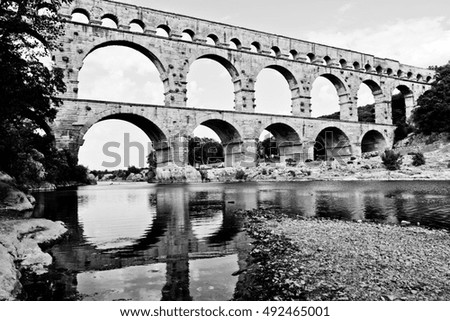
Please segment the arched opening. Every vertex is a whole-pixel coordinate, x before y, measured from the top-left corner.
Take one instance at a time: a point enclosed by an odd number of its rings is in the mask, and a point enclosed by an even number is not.
[[[353,68],[356,70],[360,70],[361,68],[360,67],[360,63],[355,61],[353,64]]]
[[[116,101],[132,103],[139,103],[164,105],[164,86],[160,78],[160,74],[162,66],[157,59],[144,49],[139,47],[131,48],[125,43],[114,42],[101,45],[90,52],[83,61],[83,66],[79,73],[78,98],[108,101]]]
[[[401,78],[403,75],[403,71],[402,70],[398,70],[397,73],[397,77]]]
[[[332,61],[332,59],[328,56],[326,56],[322,59],[325,61],[325,65],[330,66]]]
[[[370,81],[366,81],[361,84],[357,94],[358,121],[362,122],[366,122],[375,123],[375,94],[381,94],[381,88],[375,83]]]
[[[274,57],[279,58],[281,55],[281,51],[278,46],[273,46],[271,49],[270,55]]]
[[[139,33],[143,33],[145,29],[145,24],[140,20],[134,19],[136,20],[132,20],[129,25],[130,29],[129,30],[133,32]]]
[[[387,143],[383,135],[379,132],[375,130],[369,130],[363,137],[361,143],[361,150],[362,154],[367,153],[377,152],[381,152],[385,150],[387,146]]]
[[[71,21],[80,23],[89,24],[90,22],[89,14],[86,10],[78,8],[73,11],[71,17]]]
[[[216,35],[212,34],[208,35],[206,39],[206,43],[207,45],[216,46],[219,44],[219,39]]]
[[[191,138],[189,145],[189,162],[192,166],[207,165],[222,163],[227,167],[236,166],[243,160],[242,149],[242,139],[240,134],[234,126],[227,122],[219,119],[213,119],[202,122],[194,131],[192,137],[196,137],[193,141]]]
[[[412,72],[408,72],[407,74],[407,78],[410,79],[412,78],[413,74]]]
[[[350,141],[343,131],[335,127],[327,127],[320,132],[317,137],[315,141],[314,148],[314,160],[322,160],[329,161],[334,159],[337,160],[341,160],[344,158],[350,157],[352,153]]]
[[[119,28],[118,27],[118,21],[117,17],[111,14],[106,14],[101,18],[102,24],[100,24],[104,27],[115,29]]]
[[[156,35],[161,37],[168,38],[170,37],[171,28],[167,25],[159,25],[156,29]]]
[[[192,107],[197,108],[201,108],[225,110],[234,110],[234,88],[233,79],[237,76],[237,72],[233,65],[223,57],[212,55],[205,55],[196,60],[190,67],[187,77],[187,104]]]
[[[254,43],[253,41],[250,47],[250,51],[256,53],[260,53],[261,51],[261,47],[260,43],[255,41]]]
[[[382,74],[383,72],[383,68],[381,66],[377,66],[376,69],[376,73],[378,74]]]
[[[257,153],[259,162],[277,162],[286,163],[293,165],[300,161],[305,159],[299,135],[291,126],[281,123],[274,123],[265,128],[265,130],[261,133],[258,144]]]
[[[182,32],[182,36],[181,39],[185,41],[191,42],[195,40],[194,39],[195,34],[192,30],[188,29],[187,29]]]
[[[391,68],[387,68],[386,73],[389,77],[390,76],[393,74],[393,70]]]
[[[242,46],[241,42],[236,38],[232,38],[234,39],[231,39],[229,44],[229,48],[235,50],[240,50]]]
[[[408,87],[404,85],[400,85],[395,88],[392,94],[391,108],[392,106],[392,118],[393,124],[398,127],[395,131],[395,142],[404,138],[410,133],[412,129],[408,123],[408,119],[414,106],[414,100],[412,91]]]
[[[161,166],[167,163],[170,159],[169,149],[167,145],[167,139],[163,132],[153,122],[139,115],[123,113],[110,115],[103,118],[91,126],[84,132],[78,153],[79,163],[88,167],[91,169],[104,170],[111,172],[122,170],[133,166],[137,168],[144,168],[148,167],[147,158],[150,152],[155,151],[158,165]]]
[[[291,115],[292,109],[292,102],[293,92],[297,89],[297,82],[291,72],[283,67],[276,65],[265,67],[258,75],[255,85],[255,94],[256,112],[267,113],[272,114]]]
[[[312,63],[313,63],[315,59],[315,54],[313,53],[308,53],[307,56],[307,58],[310,60],[307,62]]]
[[[372,70],[372,66],[370,64],[366,64],[364,68],[366,72],[371,72]]]
[[[289,57],[289,59],[294,60],[296,60],[298,56],[298,52],[295,50],[290,50]]]
[[[313,117],[333,119],[340,119],[340,100],[339,96],[345,93],[345,89],[343,84],[336,76],[329,74],[325,74],[318,77],[313,83],[311,93],[311,105],[312,111],[311,116]]]
[[[341,68],[345,68],[349,67],[347,65],[347,61],[344,59],[340,59],[339,64],[340,62]]]

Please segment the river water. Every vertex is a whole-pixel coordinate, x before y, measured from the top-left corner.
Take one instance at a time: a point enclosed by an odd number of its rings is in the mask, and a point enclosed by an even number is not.
[[[322,217],[349,220],[368,220],[389,224],[398,224],[403,220],[433,228],[450,228],[450,182],[273,182],[261,183],[158,185],[143,183],[118,183],[81,187],[77,189],[38,193],[34,216],[63,221],[70,230],[69,237],[47,250],[54,258],[55,265],[47,276],[28,280],[25,284],[26,300],[226,300],[232,299],[237,277],[232,274],[242,268],[250,243],[243,229],[243,218],[234,212],[239,209],[269,208],[278,209],[305,217]]]

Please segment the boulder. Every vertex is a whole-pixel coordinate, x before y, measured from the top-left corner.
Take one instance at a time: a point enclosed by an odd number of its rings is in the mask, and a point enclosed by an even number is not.
[[[21,290],[21,285],[19,281],[20,277],[20,273],[15,267],[14,259],[3,245],[0,244],[0,301],[9,300],[14,300],[15,296],[19,294]]]
[[[96,176],[94,174],[90,173],[87,178],[90,185],[95,185],[97,184],[97,180],[98,180]]]
[[[2,199],[0,199],[0,209],[20,211],[32,210],[34,207],[28,198],[26,194],[12,186],[4,183],[0,183],[0,195]]]
[[[14,179],[9,175],[1,171],[0,172],[0,182],[6,183],[10,184],[13,183]]]

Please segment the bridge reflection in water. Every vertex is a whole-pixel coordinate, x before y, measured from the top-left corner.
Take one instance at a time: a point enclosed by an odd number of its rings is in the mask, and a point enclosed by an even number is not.
[[[146,184],[123,184],[119,185],[83,187],[75,191],[61,191],[36,194],[38,202],[34,216],[64,221],[71,231],[69,238],[51,249],[57,268],[65,271],[61,281],[59,299],[69,298],[78,292],[87,300],[111,300],[120,299],[143,300],[226,300],[232,297],[237,279],[232,273],[242,268],[249,245],[246,235],[242,230],[242,217],[235,213],[235,209],[276,208],[305,217],[322,217],[347,220],[368,220],[395,225],[404,220],[430,227],[450,228],[450,184],[446,182],[308,182],[286,183],[270,183],[220,184],[202,184],[154,186]]]
[[[237,278],[231,274],[238,270],[249,244],[242,228],[242,219],[233,214],[236,208],[256,208],[256,192],[249,194],[237,190],[224,193],[220,190],[204,191],[204,185],[187,189],[182,186],[169,186],[159,187],[140,184],[86,187],[75,191],[63,191],[52,193],[42,193],[38,195],[38,206],[34,216],[64,221],[71,231],[70,238],[50,249],[57,267],[71,271],[72,279],[65,283],[77,285],[70,291],[76,291],[90,299],[177,300],[223,300],[231,298]]]

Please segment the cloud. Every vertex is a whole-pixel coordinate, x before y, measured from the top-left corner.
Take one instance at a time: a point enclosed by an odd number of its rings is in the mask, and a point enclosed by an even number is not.
[[[432,65],[441,65],[446,64],[450,56],[450,27],[449,29],[450,19],[443,17],[425,17],[417,19],[398,20],[394,22],[380,25],[374,28],[369,28],[355,29],[351,31],[343,32],[334,28],[321,31],[313,31],[306,34],[306,38],[312,41],[363,52],[374,55],[381,58],[388,58],[400,61],[402,63],[425,67]]]
[[[338,12],[339,14],[343,14],[349,11],[354,7],[354,3],[349,2],[347,3],[346,3],[339,8],[338,7]]]

